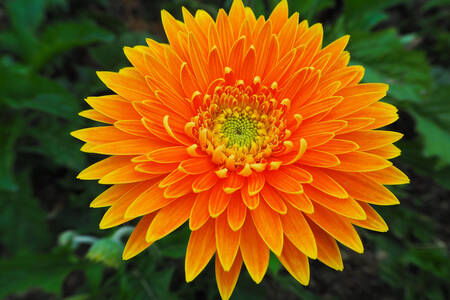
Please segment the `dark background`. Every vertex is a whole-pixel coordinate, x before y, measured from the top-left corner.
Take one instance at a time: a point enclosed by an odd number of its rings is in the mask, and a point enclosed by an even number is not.
[[[184,255],[188,234],[187,228],[180,229],[127,263],[120,260],[123,245],[132,227],[102,231],[97,228],[104,209],[89,209],[89,202],[105,188],[94,182],[81,182],[75,179],[76,173],[99,158],[79,152],[80,143],[69,136],[69,132],[92,124],[76,115],[86,106],[82,98],[108,92],[95,75],[96,70],[116,70],[127,65],[122,47],[144,44],[147,36],[164,42],[159,10],[165,8],[181,20],[181,5],[193,11],[202,7],[215,16],[218,7],[229,8],[231,1],[169,0],[160,1],[128,0],[0,0],[0,298],[13,299],[218,299],[212,264],[191,284],[184,283]],[[360,230],[366,249],[362,256],[342,248],[345,270],[338,273],[315,261],[311,261],[311,282],[307,288],[300,286],[273,258],[263,283],[255,286],[243,268],[233,299],[449,299],[450,273],[449,259],[450,115],[449,28],[450,4],[448,0],[333,0],[289,1],[291,13],[297,11],[311,23],[323,22],[325,30],[325,44],[347,33],[351,35],[349,47],[353,63],[366,66],[365,82],[388,82],[391,87],[386,101],[398,106],[401,118],[390,128],[404,133],[405,137],[398,145],[404,153],[394,162],[411,177],[411,185],[391,188],[401,200],[401,206],[378,208],[390,226],[390,232],[381,234]],[[277,0],[247,0],[257,13],[268,15]]]

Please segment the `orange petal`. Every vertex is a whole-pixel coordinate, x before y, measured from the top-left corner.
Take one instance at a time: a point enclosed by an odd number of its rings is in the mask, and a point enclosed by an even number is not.
[[[397,147],[396,146],[391,144],[380,148],[367,151],[369,153],[374,154],[378,156],[382,157],[386,159],[391,159],[397,157],[401,154],[401,150]]]
[[[303,191],[302,186],[297,180],[286,173],[283,172],[279,170],[275,170],[277,171],[271,171],[266,173],[265,175],[266,179],[266,182],[280,191],[291,194],[298,194],[302,192]]]
[[[108,210],[104,215],[99,225],[100,229],[105,229],[110,228],[127,222],[132,219],[124,216],[126,211],[129,206],[141,193],[154,184],[154,181],[151,180],[134,185],[127,193],[126,193],[121,196]]]
[[[202,174],[207,172],[213,169],[216,166],[210,161],[212,160],[208,157],[205,157],[201,158],[193,158],[186,160],[182,161],[179,165],[179,170],[187,174],[193,175],[194,174]]]
[[[251,211],[252,219],[259,234],[266,244],[275,254],[280,255],[283,247],[283,230],[280,218],[278,213],[274,212],[269,206],[262,201],[257,208]]]
[[[299,210],[309,214],[313,212],[314,210],[313,206],[310,200],[305,193],[297,194],[288,194],[280,192],[279,192],[282,198],[288,202],[295,208]]]
[[[298,109],[298,114],[299,112],[302,116],[304,120],[305,120],[312,117],[317,115],[322,112],[327,111],[335,106],[340,103],[343,99],[343,97],[335,96],[331,96],[312,103],[310,103]]]
[[[98,127],[94,127],[82,129],[71,132],[72,136],[85,142],[96,143],[108,143],[123,140],[132,139],[136,137],[122,131],[118,129],[113,126],[100,126]]]
[[[79,179],[88,180],[99,179],[118,168],[131,164],[131,160],[132,156],[111,156],[96,163],[88,167],[78,174],[77,178]]]
[[[312,175],[307,171],[304,169],[294,165],[289,165],[287,166],[283,166],[279,169],[283,172],[287,174],[296,180],[300,183],[310,183],[313,179]]]
[[[330,170],[326,172],[334,179],[342,186],[343,186],[351,197],[362,201],[378,205],[392,205],[399,204],[398,200],[388,189],[372,180],[367,177],[361,175],[356,173],[354,174],[351,173],[337,172]]]
[[[336,242],[332,237],[313,222],[307,219],[307,220],[314,235],[316,241],[317,247],[317,257],[321,262],[334,269],[340,271],[344,268],[340,251]]]
[[[176,199],[171,199],[163,197],[163,190],[158,187],[158,183],[156,183],[144,191],[130,204],[125,213],[125,218],[134,218],[151,213],[160,209],[172,203]]]
[[[341,129],[336,133],[339,134],[344,134],[352,132],[363,129],[366,129],[370,126],[375,122],[375,119],[370,117],[364,118],[354,118],[347,117],[343,120],[347,122],[347,126],[345,128]]]
[[[326,143],[315,148],[315,150],[323,151],[326,152],[334,154],[340,154],[352,152],[358,150],[359,146],[355,142],[339,139],[332,139]]]
[[[251,219],[247,218],[245,223],[241,230],[241,239],[240,248],[243,260],[249,273],[252,278],[256,283],[260,283],[266,272],[268,266],[270,253],[268,248],[260,237]]]
[[[170,204],[164,207],[157,212],[147,232],[146,237],[147,242],[155,241],[160,239],[167,235],[182,225],[189,217],[192,207],[194,203],[195,196],[196,195],[192,194],[185,197],[178,199]]]
[[[343,244],[353,250],[359,253],[363,253],[364,249],[361,241],[356,231],[350,223],[345,219],[339,216],[320,205],[316,203],[314,206],[314,213],[307,216],[311,219],[311,220],[333,237]]]
[[[234,231],[230,228],[228,223],[226,214],[221,214],[215,221],[215,231],[217,254],[225,272],[231,269],[239,248],[241,233],[240,231]]]
[[[188,176],[183,180],[179,182],[173,184],[167,187],[164,192],[164,197],[169,198],[178,198],[188,194],[192,192],[192,184],[196,178],[195,176]]]
[[[283,265],[293,277],[303,285],[308,285],[310,276],[309,264],[307,256],[306,256],[301,252],[287,239],[284,244],[282,254],[278,258]]]
[[[155,162],[164,163],[174,163],[183,161],[191,158],[188,153],[185,146],[173,146],[175,147],[158,148],[151,152],[147,155],[150,160]]]
[[[312,175],[313,179],[310,185],[323,192],[329,195],[333,196],[337,198],[347,198],[348,194],[345,189],[341,186],[331,177],[327,173],[322,171],[318,168],[308,167],[304,168]]]
[[[195,193],[198,193],[206,191],[210,189],[218,182],[218,178],[215,172],[208,172],[206,173],[201,175],[197,177],[194,181],[192,185],[192,188]]]
[[[197,195],[194,204],[190,213],[189,224],[190,229],[193,231],[197,230],[200,228],[209,220],[210,216],[208,208],[209,199],[210,197],[210,193],[208,192],[202,192]]]
[[[279,193],[277,193],[275,189],[268,185],[265,185],[263,189],[260,194],[266,202],[270,207],[272,209],[276,212],[280,214],[284,214],[287,212],[287,208],[282,197],[281,197]]]
[[[160,188],[164,188],[174,184],[180,181],[189,176],[189,175],[177,169],[175,169],[160,182],[159,185]]]
[[[312,135],[304,136],[305,141],[306,140],[308,148],[315,148],[322,145],[327,143],[334,138],[335,134],[330,132],[324,132],[322,133],[317,133]]]
[[[331,121],[313,122],[315,123],[303,124],[301,125],[298,130],[293,133],[292,138],[298,138],[307,136],[315,134],[324,133],[324,132],[333,133],[338,131],[341,130],[347,126],[347,122],[342,120],[329,120]]]
[[[140,120],[141,116],[135,110],[131,103],[118,95],[108,95],[106,96],[92,97],[88,97],[86,100],[87,103],[97,111],[106,116],[115,120]]]
[[[298,249],[308,256],[314,259],[317,258],[317,248],[314,236],[308,224],[303,215],[300,211],[290,205],[286,214],[281,216],[284,233],[289,240]]]
[[[307,149],[305,153],[303,155],[298,162],[298,164],[316,167],[326,168],[338,166],[340,162],[339,158],[333,154],[326,152],[311,149]]]
[[[206,224],[199,229],[191,233],[186,252],[185,265],[185,269],[186,281],[189,282],[193,280],[206,266],[216,250],[215,235],[215,228],[213,220],[209,220]]]
[[[135,170],[141,172],[151,174],[166,174],[171,172],[177,168],[178,164],[177,163],[169,164],[165,164],[157,163],[150,161],[142,163],[136,165]]]
[[[396,132],[391,131],[375,130],[367,130],[365,131],[356,131],[348,134],[338,135],[338,138],[345,140],[352,141],[359,145],[359,151],[365,151],[370,150],[382,147],[393,143],[397,141],[402,138],[403,134]]]
[[[220,215],[227,207],[231,199],[231,194],[228,194],[223,191],[223,186],[222,184],[218,184],[212,189],[211,194],[209,201],[209,208],[210,216],[214,218]]]
[[[392,166],[381,170],[365,173],[362,175],[365,176],[375,181],[380,184],[387,185],[391,185],[406,184],[410,182],[409,178],[404,173],[394,166]]]
[[[126,133],[137,136],[142,137],[153,137],[153,135],[143,124],[141,120],[119,120],[114,123],[114,126],[120,130]]]
[[[152,93],[146,83],[142,80],[137,79],[137,78],[122,74],[113,72],[107,72],[104,71],[100,72],[96,72],[101,81],[109,88],[121,96],[131,101],[135,101],[144,100],[152,97]]]
[[[224,180],[223,185],[223,191],[226,193],[230,194],[242,188],[245,182],[244,177],[241,176],[236,173],[237,172],[233,172]]]
[[[255,209],[259,204],[259,197],[260,199],[259,193],[255,195],[251,196],[249,194],[246,190],[245,186],[242,190],[241,188],[241,196],[244,203],[250,210]]]
[[[305,186],[305,192],[311,200],[321,205],[342,216],[349,218],[358,220],[362,220],[367,219],[363,209],[359,206],[357,202],[350,197],[346,198],[337,198],[321,192],[318,190],[310,186]]]
[[[158,139],[154,138],[139,138],[135,139],[131,139],[114,142],[103,144],[96,145],[90,149],[85,152],[102,154],[109,155],[139,155],[147,153],[159,148],[160,147],[166,145],[166,143]]]
[[[281,0],[276,6],[273,10],[269,18],[268,18],[272,23],[273,27],[273,31],[274,33],[278,33],[286,22],[287,22],[288,18],[288,2],[285,0]]]
[[[128,165],[118,168],[104,176],[99,180],[99,184],[119,184],[128,183],[139,182],[159,177],[161,175],[155,174],[148,174],[136,171],[135,168],[135,164],[128,164]]]
[[[87,110],[81,111],[78,115],[85,118],[96,121],[109,124],[113,124],[115,120],[104,115],[100,113],[93,109],[89,109]]]
[[[262,173],[258,172],[252,172],[252,173],[248,178],[248,184],[247,188],[248,190],[248,194],[251,196],[258,194],[262,189],[264,186],[265,181],[265,177]]]
[[[239,276],[242,264],[242,258],[239,252],[230,270],[229,271],[225,271],[222,266],[219,260],[218,256],[216,256],[215,261],[215,269],[216,279],[220,295],[222,300],[228,300],[233,292]]]
[[[101,207],[105,207],[113,205],[120,197],[126,193],[133,187],[137,184],[135,183],[131,183],[129,184],[117,184],[110,187],[99,195],[90,203],[90,207],[96,208]]]
[[[388,227],[386,223],[380,215],[368,204],[363,202],[359,202],[359,204],[365,212],[365,213],[367,217],[365,220],[350,220],[351,223],[360,227],[375,231],[384,232],[388,231]]]
[[[230,227],[233,231],[236,231],[240,229],[243,225],[246,218],[246,215],[247,209],[239,193],[234,193],[236,194],[233,194],[232,198],[228,206],[227,213],[228,222]]]
[[[376,155],[364,152],[355,151],[357,152],[354,152],[338,155],[340,161],[339,165],[332,167],[333,170],[348,172],[367,172],[380,170],[388,167],[392,166],[392,162],[385,159]]]
[[[127,260],[137,255],[149,247],[153,243],[148,243],[145,238],[148,229],[155,215],[156,214],[150,214],[144,216],[139,222],[136,226],[129,238],[125,246],[122,256],[123,260]]]

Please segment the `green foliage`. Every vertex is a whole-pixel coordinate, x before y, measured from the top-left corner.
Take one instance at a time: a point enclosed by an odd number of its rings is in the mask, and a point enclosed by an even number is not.
[[[232,0],[185,0],[145,1],[5,0],[0,5],[0,74],[0,245],[0,298],[21,294],[28,300],[27,291],[39,290],[66,299],[217,299],[213,261],[194,283],[184,283],[184,256],[190,231],[186,225],[155,244],[138,256],[127,262],[121,261],[121,253],[133,224],[114,231],[100,231],[96,228],[103,210],[88,210],[88,204],[101,190],[96,183],[82,183],[75,180],[76,173],[87,166],[87,157],[79,151],[80,145],[68,133],[88,124],[76,115],[84,106],[82,98],[107,92],[95,74],[95,70],[116,70],[129,65],[123,54],[123,46],[145,45],[145,37],[165,42],[158,11],[165,8],[181,18],[180,5],[184,5],[191,10],[204,9],[214,15],[219,7],[229,8]],[[406,135],[398,145],[404,151],[398,162],[401,168],[407,170],[412,180],[410,187],[395,190],[403,205],[380,210],[392,230],[387,235],[361,231],[368,248],[363,256],[343,252],[346,269],[341,274],[312,263],[311,284],[306,288],[300,286],[284,269],[275,257],[271,257],[267,279],[259,286],[254,285],[244,268],[232,299],[349,299],[372,293],[374,298],[446,300],[450,283],[448,248],[448,191],[450,187],[450,77],[448,55],[450,48],[448,0],[372,0],[368,1],[352,0],[289,0],[290,12],[299,11],[301,17],[311,23],[322,22],[326,44],[345,34],[350,34],[351,38],[347,49],[351,54],[351,64],[365,66],[365,82],[386,82],[391,86],[386,100],[400,108],[401,119],[393,126]],[[247,0],[257,15],[268,14],[279,0]],[[362,275],[354,270],[368,270],[369,274]],[[357,291],[361,285],[371,290]]]

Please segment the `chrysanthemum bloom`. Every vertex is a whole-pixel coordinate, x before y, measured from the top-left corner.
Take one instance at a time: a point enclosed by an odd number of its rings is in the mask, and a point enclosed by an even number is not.
[[[309,284],[308,258],[318,259],[335,270],[343,270],[343,265],[336,240],[358,253],[364,252],[362,243],[353,225],[377,231],[387,231],[387,225],[370,205],[395,205],[399,201],[384,185],[408,183],[408,178],[387,160],[399,155],[401,151],[391,143],[400,139],[402,134],[376,129],[394,122],[398,117],[394,106],[378,101],[385,96],[388,86],[380,83],[359,83],[365,73],[362,66],[348,66],[349,54],[344,49],[350,37],[345,36],[322,48],[322,25],[299,22],[299,14],[288,15],[287,1],[282,1],[267,20],[262,16],[258,18],[239,0],[235,0],[229,13],[220,10],[215,21],[202,9],[192,15],[183,8],[184,23],[177,20],[165,11],[161,12],[168,43],[159,43],[149,39],[148,46],[126,47],[125,54],[133,66],[115,72],[98,72],[100,79],[117,94],[86,99],[92,109],[84,111],[80,115],[108,125],[74,131],[73,135],[86,143],[81,150],[111,156],[80,172],[79,179],[100,179],[99,183],[112,185],[91,203],[92,208],[110,206],[100,223],[100,228],[109,228],[141,217],[124,250],[123,259],[131,258],[188,221],[191,232],[185,259],[186,281],[191,281],[202,271],[214,255],[217,282],[222,299],[228,299],[233,291],[243,263],[255,282],[261,282],[268,266],[269,251],[273,252],[288,271],[302,284]]]

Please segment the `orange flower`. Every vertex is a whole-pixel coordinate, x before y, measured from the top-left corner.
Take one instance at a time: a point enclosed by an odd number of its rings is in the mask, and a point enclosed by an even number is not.
[[[99,179],[99,183],[113,185],[91,202],[92,207],[110,207],[101,221],[100,228],[110,228],[142,216],[123,252],[123,259],[130,259],[189,220],[191,233],[185,259],[186,281],[192,281],[215,255],[216,278],[222,299],[228,299],[233,291],[243,262],[254,282],[261,282],[267,268],[271,250],[287,270],[302,284],[309,284],[309,258],[316,259],[337,270],[343,270],[343,265],[336,240],[359,253],[363,252],[362,243],[353,225],[377,231],[387,231],[387,225],[369,204],[388,205],[398,204],[398,200],[384,185],[408,183],[409,179],[388,160],[399,155],[401,150],[391,144],[403,137],[399,133],[377,129],[398,120],[396,107],[378,100],[385,97],[388,85],[379,83],[359,83],[365,73],[362,66],[348,66],[349,54],[344,49],[350,37],[345,36],[322,48],[322,27],[319,23],[310,27],[306,21],[299,22],[298,12],[288,17],[287,1],[280,2],[267,20],[262,16],[258,18],[239,0],[235,0],[228,15],[220,9],[215,21],[202,9],[193,16],[183,8],[184,23],[162,10],[162,20],[169,43],[160,43],[147,39],[148,46],[125,47],[125,54],[133,66],[115,72],[98,72],[100,79],[116,94],[85,99],[93,109],[80,112],[81,116],[109,125],[73,131],[74,136],[85,142],[82,151],[110,156],[79,173],[79,179]]]

